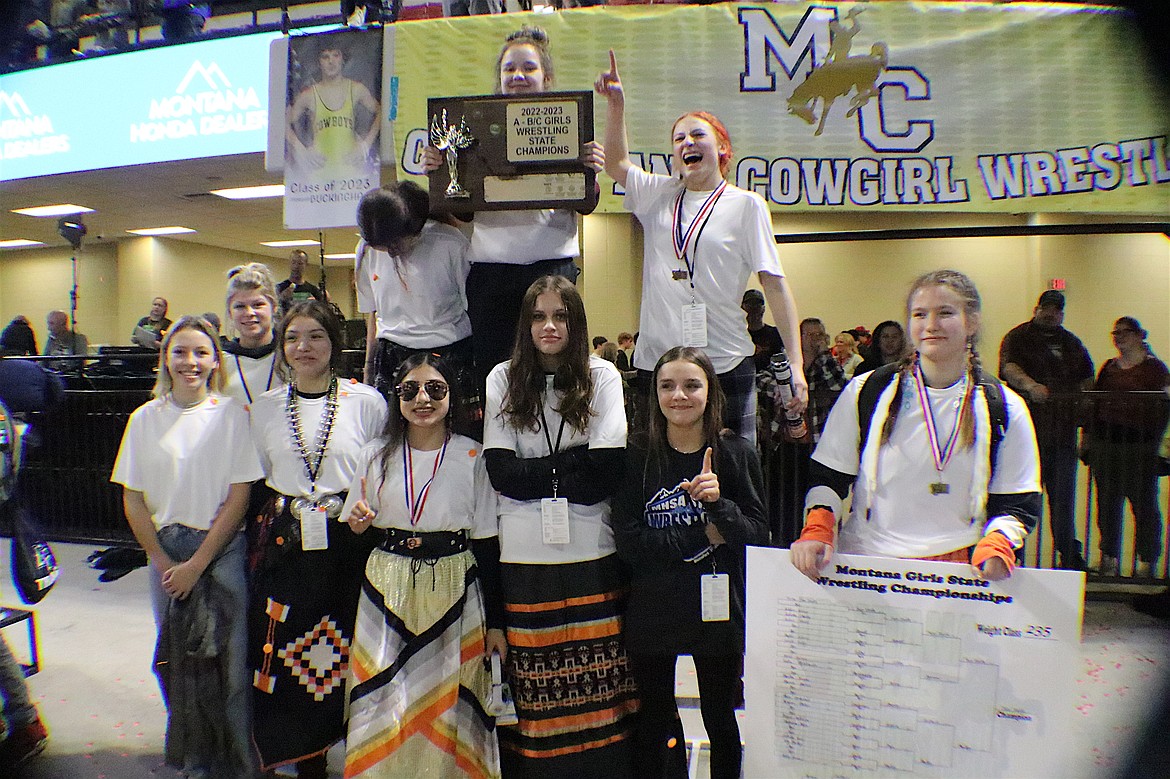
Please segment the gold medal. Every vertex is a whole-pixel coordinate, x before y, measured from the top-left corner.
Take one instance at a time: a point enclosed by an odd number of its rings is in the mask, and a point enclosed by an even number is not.
[[[680,281],[685,281],[689,279],[689,274],[687,269],[674,269],[671,273],[673,280]]]
[[[930,491],[932,495],[939,495],[948,494],[950,490],[949,484],[940,481],[930,485]]]

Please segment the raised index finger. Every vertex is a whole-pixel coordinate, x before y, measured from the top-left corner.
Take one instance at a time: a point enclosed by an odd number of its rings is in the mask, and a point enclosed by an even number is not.
[[[618,74],[618,68],[616,60],[616,56],[614,50],[610,48],[609,53],[611,69],[611,73],[616,77]]]
[[[701,473],[713,473],[713,465],[712,461],[713,451],[711,447],[708,447],[705,452],[704,455]]]
[[[361,500],[368,505],[366,485],[366,479],[363,475],[360,480],[360,488]]]

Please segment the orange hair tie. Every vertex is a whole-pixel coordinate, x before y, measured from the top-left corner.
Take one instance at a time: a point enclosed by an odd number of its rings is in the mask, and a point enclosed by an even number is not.
[[[832,512],[825,508],[813,508],[807,513],[804,527],[798,540],[803,541],[816,540],[833,547],[835,542],[836,520]]]
[[[971,564],[981,569],[983,563],[994,557],[1001,559],[1006,566],[1009,573],[1013,571],[1015,566],[1015,554],[1010,542],[1006,536],[997,531],[993,531],[979,540],[974,548],[971,559]]]

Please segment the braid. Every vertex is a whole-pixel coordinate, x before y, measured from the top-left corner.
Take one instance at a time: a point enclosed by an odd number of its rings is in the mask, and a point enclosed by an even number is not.
[[[891,401],[889,410],[883,425],[879,442],[879,446],[889,443],[897,418],[902,406],[904,388],[915,364],[917,355],[915,354],[905,356],[900,362],[898,369],[897,383],[893,397]]]
[[[962,413],[962,423],[960,428],[958,445],[964,448],[969,448],[973,446],[975,437],[975,410],[976,394],[975,390],[983,378],[981,359],[972,342],[968,343],[968,380],[971,384],[972,391],[969,393],[967,409]]]

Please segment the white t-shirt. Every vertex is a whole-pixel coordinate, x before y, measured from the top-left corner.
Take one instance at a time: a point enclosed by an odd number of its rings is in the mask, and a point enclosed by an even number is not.
[[[675,255],[672,233],[674,207],[677,195],[685,189],[679,180],[660,175],[652,175],[634,166],[628,172],[624,205],[637,216],[644,229],[643,287],[640,320],[640,335],[634,357],[635,368],[652,371],[658,359],[669,349],[683,344],[682,308],[693,300],[706,305],[708,346],[703,347],[718,373],[726,373],[755,352],[740,304],[751,274],[757,271],[783,277],[767,206],[758,194],[728,185],[714,207],[700,234],[691,239],[688,255],[694,267],[694,291],[689,280],[674,280],[671,272],[686,269],[686,262]],[[684,232],[711,192],[685,192],[683,199]]]
[[[540,500],[519,501],[500,495],[498,512],[502,563],[568,563],[599,559],[615,552],[615,543],[609,521],[610,506],[608,499],[592,506],[569,503],[570,544],[546,545],[542,537]],[[589,361],[594,388],[590,404],[593,414],[584,435],[566,423],[560,445],[561,450],[586,444],[591,448],[625,448],[627,431],[621,377],[614,364],[591,355]],[[484,449],[511,449],[522,459],[549,456],[550,450],[543,429],[520,431],[509,425],[499,413],[507,387],[507,361],[494,367],[487,380],[485,416]],[[550,375],[543,402],[551,440],[556,445],[561,418],[555,411],[560,394],[552,390]]]
[[[356,252],[361,260],[355,274],[359,312],[367,313],[376,311],[378,337],[411,349],[426,349],[447,346],[470,336],[471,327],[467,312],[465,281],[470,268],[468,240],[456,228],[428,220],[408,256],[402,258],[396,270],[393,256],[367,247],[363,257],[363,242],[359,242]]]
[[[914,384],[904,388],[902,403],[890,441],[879,449],[876,494],[869,498],[870,517],[857,516],[867,500],[865,478],[854,480],[853,510],[839,533],[838,550],[844,553],[903,558],[918,558],[943,554],[975,544],[984,534],[984,525],[969,516],[973,470],[974,447],[957,448],[940,477],[950,487],[947,494],[933,495],[929,487],[940,480],[931,452],[926,423]],[[1006,494],[1039,491],[1039,465],[1033,425],[1026,406],[1016,393],[1004,386],[1009,427],[999,446],[995,472],[988,486],[988,493]],[[859,391],[872,372],[850,380],[834,406],[812,459],[846,475],[859,473],[859,426],[857,403]],[[945,440],[954,427],[965,384],[959,382],[945,389],[927,388],[939,436]],[[871,444],[876,444],[881,431],[876,426],[869,431]]]
[[[543,260],[579,257],[579,245],[576,212],[565,209],[541,209],[537,210],[477,212],[473,224],[471,243],[471,262],[527,265]]]
[[[470,530],[472,538],[489,538],[497,535],[496,496],[491,487],[478,442],[463,436],[452,434],[438,471],[433,470],[441,450],[430,451],[412,450],[414,496],[411,501],[417,504],[420,493],[434,472],[435,478],[431,483],[416,524],[412,526],[406,498],[406,485],[402,448],[396,451],[387,463],[385,483],[382,479],[380,454],[383,440],[373,441],[362,450],[342,516],[347,517],[360,498],[360,478],[366,477],[367,502],[376,515],[373,526],[423,532]]]
[[[147,402],[132,413],[126,427],[110,481],[142,493],[157,530],[173,523],[208,531],[232,484],[253,482],[264,475],[249,433],[247,412],[231,398],[213,395],[200,404],[184,410],[166,398],[157,398]]]
[[[222,357],[225,376],[224,394],[234,399],[246,408],[264,393],[272,389],[284,387],[286,383],[275,368],[275,350],[268,356],[257,358],[223,352]]]
[[[348,489],[353,479],[361,449],[381,434],[387,419],[387,405],[380,393],[366,385],[346,380],[339,380],[338,405],[325,455],[321,462],[314,491],[299,451],[295,447],[286,411],[287,387],[264,393],[251,407],[252,436],[269,486],[285,495],[317,497],[326,494],[336,494]],[[305,444],[312,452],[324,417],[325,397],[308,399],[300,397],[298,406]]]

